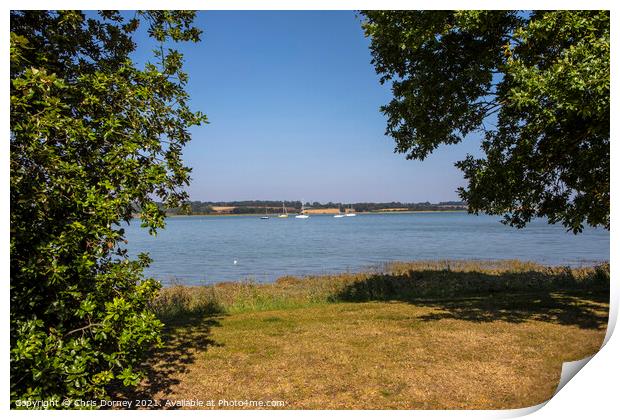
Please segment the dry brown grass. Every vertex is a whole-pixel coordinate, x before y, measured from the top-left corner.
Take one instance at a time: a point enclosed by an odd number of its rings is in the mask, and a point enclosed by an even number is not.
[[[216,285],[194,302],[218,302],[217,311],[179,312],[170,322],[166,347],[155,354],[150,365],[150,380],[143,384],[140,396],[159,399],[229,400],[286,400],[286,408],[328,409],[332,408],[385,409],[471,409],[516,408],[538,404],[551,396],[558,383],[562,362],[579,359],[597,352],[604,337],[608,311],[608,270],[588,268],[573,270],[516,262],[454,262],[395,263],[377,273],[352,274],[301,279],[286,277],[271,285],[232,283]],[[198,289],[166,291],[179,295],[197,293]]]
[[[340,213],[340,209],[338,208],[323,208],[319,209],[305,209],[304,212],[306,214],[336,214]]]
[[[212,210],[216,212],[231,212],[237,207],[231,206],[211,206]]]

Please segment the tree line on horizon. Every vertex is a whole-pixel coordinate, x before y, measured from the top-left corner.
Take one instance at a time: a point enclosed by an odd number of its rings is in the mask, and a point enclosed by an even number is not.
[[[169,208],[162,203],[157,203],[158,207],[170,215],[197,215],[219,214],[223,212],[216,209],[220,207],[233,207],[226,213],[235,214],[252,214],[263,213],[267,208],[268,212],[277,213],[282,212],[283,205],[288,212],[301,212],[302,201],[258,200],[244,200],[242,201],[190,201],[181,206]],[[409,203],[403,202],[365,202],[345,203],[323,202],[304,202],[304,209],[318,209],[339,208],[343,210],[350,207],[358,212],[369,212],[396,209],[406,211],[431,211],[454,210],[467,210],[467,205],[462,201],[448,201],[436,203],[426,202]]]

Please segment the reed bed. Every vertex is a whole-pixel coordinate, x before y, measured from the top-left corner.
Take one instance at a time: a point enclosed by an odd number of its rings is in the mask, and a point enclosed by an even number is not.
[[[435,261],[390,262],[365,272],[301,277],[289,276],[280,277],[273,283],[258,283],[254,281],[226,282],[203,286],[185,286],[178,284],[163,288],[154,303],[153,310],[165,321],[183,319],[189,316],[296,308],[338,302],[390,301],[413,301],[424,299],[448,298],[485,295],[500,293],[576,290],[604,290],[609,288],[609,264],[573,268],[558,266],[546,266],[535,263],[516,260],[439,260]]]

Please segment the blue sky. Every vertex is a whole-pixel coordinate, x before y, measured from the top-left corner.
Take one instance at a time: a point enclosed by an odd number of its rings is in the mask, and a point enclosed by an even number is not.
[[[469,153],[477,154],[478,142],[475,138],[458,145],[442,147],[423,162],[406,160],[403,155],[394,154],[394,141],[384,135],[386,121],[378,108],[390,100],[389,86],[381,86],[370,60],[369,40],[364,37],[356,13],[347,11],[313,11],[291,12],[263,11],[199,11],[195,24],[204,31],[200,44],[183,44],[179,48],[185,55],[185,69],[191,78],[188,87],[193,109],[204,111],[211,124],[192,129],[193,140],[184,150],[184,161],[193,168],[192,183],[188,190],[192,200],[209,201],[259,199],[349,202],[372,201],[434,202],[459,199],[455,189],[464,184],[462,174],[452,164]]]

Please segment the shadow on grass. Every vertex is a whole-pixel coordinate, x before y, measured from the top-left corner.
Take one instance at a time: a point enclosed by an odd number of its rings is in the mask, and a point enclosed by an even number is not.
[[[543,292],[536,294],[532,293],[512,294],[503,293],[484,297],[475,297],[467,299],[453,300],[445,302],[418,302],[419,305],[429,306],[442,312],[422,316],[418,319],[425,321],[434,321],[444,319],[464,320],[474,322],[484,322],[503,321],[513,323],[520,323],[530,320],[540,321],[563,325],[571,325],[586,329],[602,329],[606,327],[608,318],[607,310],[608,297],[598,294],[574,291],[563,291],[554,293]]]
[[[332,297],[332,301],[357,302],[380,301],[398,301],[434,308],[437,312],[419,317],[423,321],[436,321],[444,319],[453,319],[474,322],[487,322],[500,321],[519,323],[534,320],[564,325],[571,325],[586,329],[601,329],[606,327],[608,316],[609,290],[609,274],[603,269],[599,269],[581,278],[575,278],[570,270],[518,272],[507,272],[495,274],[476,272],[458,272],[447,270],[433,270],[413,271],[402,275],[380,274],[348,285]]]
[[[173,387],[181,382],[178,378],[180,374],[187,372],[196,359],[197,354],[207,351],[209,347],[222,346],[210,338],[212,328],[220,326],[221,314],[208,314],[200,313],[185,313],[170,319],[161,319],[166,324],[162,336],[163,346],[153,350],[142,368],[146,374],[146,378],[137,389],[129,389],[119,385],[116,391],[116,397],[120,399],[133,400],[149,400],[157,403],[157,406],[145,406],[132,408],[155,409],[176,409],[181,407],[173,406],[166,406],[166,398],[155,398],[159,395],[167,395],[171,393]]]

